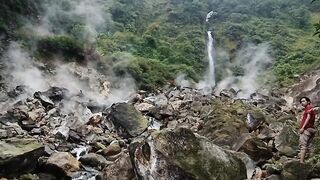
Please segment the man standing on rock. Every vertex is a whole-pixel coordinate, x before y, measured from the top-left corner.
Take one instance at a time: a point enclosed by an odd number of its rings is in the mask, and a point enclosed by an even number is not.
[[[316,132],[314,124],[315,124],[315,118],[316,114],[311,104],[311,100],[307,97],[303,97],[299,99],[301,104],[304,108],[304,112],[300,120],[300,127],[299,131],[300,135],[299,141],[300,147],[300,163],[304,163],[305,157],[307,153],[312,154],[314,150],[313,144],[312,142]]]

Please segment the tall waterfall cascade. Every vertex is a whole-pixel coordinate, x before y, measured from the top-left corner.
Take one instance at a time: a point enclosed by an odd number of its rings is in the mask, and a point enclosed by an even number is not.
[[[214,39],[213,34],[211,31],[207,31],[208,40],[207,47],[208,58],[209,64],[209,68],[207,76],[205,82],[206,80],[206,84],[210,87],[214,87],[216,85],[215,78],[215,54]],[[208,13],[206,17],[206,22],[208,22],[211,16],[215,14],[216,13],[212,11]]]

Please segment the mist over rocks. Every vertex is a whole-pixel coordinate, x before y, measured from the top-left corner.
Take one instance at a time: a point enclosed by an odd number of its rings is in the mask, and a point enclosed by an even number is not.
[[[286,141],[293,132],[296,123],[295,116],[282,110],[287,106],[284,100],[274,92],[268,95],[255,92],[250,99],[236,99],[238,92],[233,89],[225,89],[217,96],[213,94],[203,94],[202,90],[179,86],[165,87],[161,91],[152,93],[144,91],[138,91],[126,101],[115,102],[111,104],[107,101],[95,101],[85,90],[75,94],[67,87],[59,87],[55,86],[43,91],[37,91],[23,99],[19,94],[21,87],[15,88],[16,93],[9,93],[16,102],[7,107],[1,115],[0,122],[0,141],[6,141],[6,139],[19,137],[36,139],[44,148],[44,153],[40,159],[44,161],[28,171],[40,177],[39,171],[43,173],[58,177],[84,178],[117,178],[150,177],[157,177],[156,173],[163,169],[161,176],[166,177],[173,173],[180,177],[194,178],[207,176],[233,178],[232,174],[221,171],[213,171],[205,168],[200,171],[196,170],[198,165],[193,164],[192,158],[203,159],[216,158],[217,162],[209,161],[214,168],[226,168],[230,166],[219,161],[220,155],[209,151],[213,148],[217,148],[234,155],[224,157],[224,162],[235,161],[234,165],[238,164],[240,176],[250,178],[257,167],[264,169],[266,163],[277,164],[279,160],[285,158],[289,160],[297,155],[297,145],[295,141]],[[70,152],[66,157],[65,164],[72,163],[72,171],[58,161],[51,161],[56,157],[55,153]],[[186,153],[182,155],[179,148],[192,150],[189,146],[196,148],[202,147],[200,155],[191,157],[192,153]],[[192,144],[192,138],[198,138],[205,141],[201,146]],[[167,160],[171,152],[180,154],[174,162]],[[281,170],[269,175],[282,176]],[[162,135],[169,138],[170,143],[165,143]],[[145,162],[159,164],[156,166],[148,166]],[[16,177],[23,175],[17,171],[12,175]],[[127,170],[127,175],[119,172],[123,170]],[[166,160],[166,165],[158,163]],[[239,156],[236,151],[245,153]],[[53,166],[55,174],[50,173]],[[309,174],[315,174],[316,168]],[[174,142],[178,145],[169,145]],[[191,161],[183,161],[187,158]],[[8,177],[6,173],[2,176]]]
[[[90,64],[67,63],[55,62],[49,66],[40,61],[32,61],[19,45],[13,44],[9,50],[19,53],[8,54],[5,58],[6,66],[11,68],[4,70],[1,81],[6,85],[0,92],[5,96],[1,101],[0,128],[0,140],[13,146],[7,139],[11,138],[36,139],[44,149],[37,162],[28,171],[39,177],[43,173],[49,176],[74,178],[132,178],[149,177],[148,172],[154,178],[159,170],[164,169],[162,176],[167,177],[172,173],[180,177],[187,177],[193,179],[197,177],[206,177],[213,172],[209,169],[198,171],[192,161],[183,161],[179,158],[173,163],[169,161],[167,153],[179,153],[179,148],[193,146],[188,137],[196,137],[208,142],[202,145],[201,156],[193,157],[188,152],[181,156],[187,159],[206,159],[213,153],[213,158],[221,158],[219,154],[215,154],[209,150],[217,148],[224,152],[229,152],[235,156],[224,156],[226,162],[233,161],[239,170],[234,176],[223,171],[214,171],[214,177],[224,177],[231,179],[235,176],[251,177],[256,169],[267,170],[265,164],[279,165],[297,157],[297,140],[287,140],[291,137],[298,137],[295,130],[297,116],[295,107],[290,106],[284,93],[276,90],[256,90],[243,97],[244,90],[227,86],[220,90],[218,86],[210,90],[196,89],[190,84],[183,80],[183,76],[177,79],[181,84],[166,86],[153,92],[143,91],[136,91],[134,83],[130,77],[119,78],[106,75],[97,70]],[[181,147],[172,146],[163,146],[171,143],[160,144],[157,139],[151,138],[158,133],[173,133],[172,137],[177,136],[174,142],[181,143]],[[10,174],[3,173],[2,177],[17,177],[24,176],[26,171],[17,171]],[[229,168],[229,165],[216,161],[211,167]],[[66,152],[63,163],[56,160],[56,154]],[[12,58],[24,61],[16,67],[9,63]],[[280,171],[271,172],[270,176],[285,176],[281,171],[284,166],[280,166]],[[162,151],[151,155],[155,149],[166,149],[170,147],[172,151]],[[314,176],[318,169],[314,168],[309,174]],[[145,162],[159,164],[153,167],[148,166]],[[158,163],[166,160],[165,166]],[[121,174],[122,170],[126,170],[128,174]],[[41,86],[31,84],[40,82]],[[28,147],[21,144],[22,149]],[[309,162],[318,160],[312,158]],[[23,76],[19,73],[31,75]],[[31,81],[36,77],[38,81]],[[187,141],[180,141],[181,137]],[[71,171],[68,167],[75,167]]]

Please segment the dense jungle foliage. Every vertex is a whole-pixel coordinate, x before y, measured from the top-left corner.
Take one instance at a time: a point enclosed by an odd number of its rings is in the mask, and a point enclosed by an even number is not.
[[[186,73],[191,80],[198,81],[202,76],[207,66],[207,55],[206,50],[207,30],[212,30],[215,38],[217,53],[217,80],[223,79],[223,63],[235,61],[237,53],[241,47],[251,44],[269,43],[270,47],[269,52],[273,59],[273,65],[268,69],[277,77],[277,82],[280,87],[292,84],[297,76],[313,68],[319,67],[320,61],[320,46],[319,39],[314,34],[315,30],[313,25],[320,20],[320,2],[293,0],[142,0],[99,0],[95,1],[103,20],[101,25],[95,15],[88,19],[76,13],[70,14],[78,0],[69,1],[65,0],[46,1],[20,0],[1,0],[0,7],[0,30],[2,34],[2,39],[12,39],[20,41],[39,59],[48,59],[58,55],[68,60],[84,61],[85,55],[93,49],[97,50],[101,55],[100,64],[109,64],[117,75],[122,75],[129,73],[137,82],[141,89],[151,89],[164,85],[168,81],[172,80],[180,73]],[[50,34],[40,36],[37,31],[32,30],[32,26],[40,23],[41,16],[50,22]],[[205,20],[206,14],[211,11],[215,11],[214,15],[207,23]],[[233,69],[235,75],[241,75],[241,66]],[[93,25],[96,32],[90,31]]]

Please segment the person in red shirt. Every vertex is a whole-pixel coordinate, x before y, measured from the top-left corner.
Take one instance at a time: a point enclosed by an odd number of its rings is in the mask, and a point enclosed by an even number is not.
[[[312,142],[316,132],[315,127],[315,120],[316,114],[311,104],[311,100],[307,97],[303,97],[299,99],[301,104],[304,108],[304,111],[302,116],[300,120],[299,132],[300,134],[299,142],[300,146],[300,163],[304,163],[305,157],[307,153],[312,154],[314,149],[313,147],[313,143]]]

